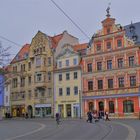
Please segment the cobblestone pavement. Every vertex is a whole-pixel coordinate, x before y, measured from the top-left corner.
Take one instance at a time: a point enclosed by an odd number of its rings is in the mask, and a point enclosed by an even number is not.
[[[32,120],[26,119],[28,120],[22,119],[11,119],[13,120],[8,120],[0,121],[0,140],[139,140],[140,138],[140,120],[133,120],[129,119],[125,120],[112,120],[108,122],[101,120],[98,122],[88,123],[84,120],[80,119],[69,119],[61,120],[60,124],[58,125],[56,124],[55,119],[30,119]]]

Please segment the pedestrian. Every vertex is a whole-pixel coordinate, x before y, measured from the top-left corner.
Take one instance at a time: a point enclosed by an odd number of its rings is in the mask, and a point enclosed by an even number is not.
[[[109,121],[110,121],[109,116],[109,115],[108,111],[105,112],[106,119],[104,120]]]
[[[90,116],[90,111],[88,111],[87,114],[87,122],[89,122],[89,117],[90,119],[89,114]]]
[[[58,113],[56,113],[56,121],[59,126],[60,120],[60,114]]]

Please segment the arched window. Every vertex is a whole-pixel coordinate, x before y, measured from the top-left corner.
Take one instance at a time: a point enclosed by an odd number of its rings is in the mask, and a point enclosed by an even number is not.
[[[123,112],[126,113],[133,113],[134,111],[134,102],[131,100],[125,100],[123,103]]]
[[[94,107],[93,102],[89,102],[89,111],[93,111],[94,109]]]
[[[114,113],[114,101],[109,101],[109,113]]]

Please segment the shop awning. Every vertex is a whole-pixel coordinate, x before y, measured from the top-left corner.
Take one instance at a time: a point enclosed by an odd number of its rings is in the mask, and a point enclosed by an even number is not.
[[[36,103],[35,108],[46,107],[51,107],[51,104],[37,104]]]

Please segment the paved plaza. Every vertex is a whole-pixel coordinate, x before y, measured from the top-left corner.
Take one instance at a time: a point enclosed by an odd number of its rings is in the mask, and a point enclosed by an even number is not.
[[[57,125],[54,119],[33,119],[29,120],[21,119],[16,119],[12,120],[6,120],[0,121],[0,140],[139,140],[140,138],[140,120],[133,120],[129,119],[125,120],[112,120],[108,122],[101,120],[98,122],[94,122],[91,124],[82,119],[70,119],[62,120],[60,124],[61,125]]]

